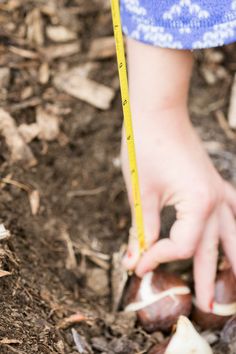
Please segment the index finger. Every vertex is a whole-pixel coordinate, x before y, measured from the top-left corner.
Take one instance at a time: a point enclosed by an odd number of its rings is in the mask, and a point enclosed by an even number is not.
[[[211,312],[214,300],[215,286],[215,278],[216,274],[217,266],[219,235],[219,228],[218,213],[214,212],[209,218],[204,232],[200,242],[195,253],[194,258],[194,268],[195,290],[197,302],[198,307],[202,310],[206,312]]]

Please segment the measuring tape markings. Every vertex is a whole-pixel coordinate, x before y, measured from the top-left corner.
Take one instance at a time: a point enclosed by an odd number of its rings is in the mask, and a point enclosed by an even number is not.
[[[139,250],[141,254],[146,248],[143,219],[143,214],[142,209],[138,175],[135,147],[134,136],[132,124],[132,120],[130,104],[128,84],[126,62],[123,38],[121,25],[121,21],[119,4],[119,0],[111,0],[112,16],[114,33],[116,45],[116,50],[118,67],[123,111],[125,129],[128,151],[131,179],[132,189],[134,201],[135,220],[136,222],[137,233],[139,244]]]

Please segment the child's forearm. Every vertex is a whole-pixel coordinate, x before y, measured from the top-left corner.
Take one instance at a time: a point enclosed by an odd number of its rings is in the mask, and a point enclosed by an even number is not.
[[[179,107],[182,110],[187,107],[189,84],[192,71],[193,61],[193,54],[189,51],[182,51],[158,48],[149,46],[128,38],[127,42],[128,56],[129,78],[130,91],[134,120],[143,117],[143,112],[146,116],[149,109],[150,113],[154,111],[167,110],[175,109]],[[176,119],[181,119],[181,117],[176,117]],[[155,119],[161,118],[160,116]]]

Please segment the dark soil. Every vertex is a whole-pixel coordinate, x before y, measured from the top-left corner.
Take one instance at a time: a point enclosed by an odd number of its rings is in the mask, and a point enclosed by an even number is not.
[[[51,78],[46,84],[40,84],[34,76],[34,67],[39,65],[36,61],[15,57],[9,62],[6,57],[10,46],[15,43],[27,49],[35,49],[24,40],[20,41],[20,29],[25,23],[27,14],[33,8],[41,5],[44,1],[25,1],[24,6],[1,11],[4,25],[0,30],[1,41],[0,46],[1,51],[0,65],[11,67],[11,81],[5,92],[1,90],[1,106],[10,111],[18,126],[22,122],[32,123],[35,119],[35,107],[13,108],[21,101],[20,93],[27,84],[33,88],[34,96],[39,97],[45,105],[49,103],[62,108],[70,108],[70,113],[62,115],[60,128],[64,139],[46,143],[36,139],[29,144],[38,161],[35,167],[25,168],[20,164],[11,164],[9,151],[2,136],[0,142],[0,178],[10,175],[13,180],[31,185],[41,193],[40,210],[36,216],[32,216],[27,194],[24,190],[10,184],[2,184],[0,191],[0,221],[10,230],[12,237],[3,245],[4,257],[1,268],[10,271],[12,275],[0,279],[0,353],[77,353],[70,328],[63,329],[59,326],[63,319],[79,311],[87,315],[89,319],[73,326],[79,334],[84,347],[84,353],[143,353],[163,336],[160,332],[150,336],[135,325],[133,318],[111,312],[111,291],[110,282],[111,260],[95,265],[93,257],[88,256],[88,251],[93,251],[95,255],[99,252],[111,256],[127,239],[130,218],[128,205],[118,159],[122,116],[118,91],[110,110],[102,111],[58,91],[53,86]],[[190,108],[194,122],[207,146],[219,171],[229,180],[236,182],[235,141],[228,138],[216,120],[215,113],[218,109],[227,114],[230,88],[236,64],[235,46],[219,49],[223,56],[222,63],[213,64],[206,54],[198,53],[191,91]],[[71,67],[87,61],[86,55],[92,38],[113,35],[109,10],[104,9],[105,1],[61,0],[54,3],[67,14],[63,21],[77,32],[83,49],[81,53],[53,61],[50,65],[52,77],[62,64]],[[116,76],[115,57],[98,62],[98,70],[91,75],[97,81],[110,86]],[[78,266],[73,272],[66,265],[68,257],[67,243],[63,237],[65,229],[74,243]],[[212,66],[225,68],[226,76],[209,86],[202,74],[202,67],[212,71]],[[50,22],[50,18],[43,14],[44,25]],[[84,195],[76,195],[77,190],[84,191]],[[85,193],[91,190],[96,190],[91,196]],[[12,30],[8,23],[16,23]],[[3,3],[13,4],[13,0]],[[76,12],[71,9],[82,9]]]

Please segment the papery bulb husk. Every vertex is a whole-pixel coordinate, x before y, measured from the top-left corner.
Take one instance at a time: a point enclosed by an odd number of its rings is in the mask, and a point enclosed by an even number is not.
[[[137,314],[139,321],[144,329],[148,332],[152,332],[158,330],[165,331],[169,331],[176,322],[179,316],[182,315],[188,316],[190,313],[192,305],[192,297],[190,293],[182,295],[167,296],[152,304],[138,311]],[[146,274],[143,279],[141,279],[135,276],[131,280],[130,286],[128,287],[126,296],[125,297],[125,305],[135,302],[147,299],[153,294],[157,294],[176,287],[186,287],[186,283],[177,275],[159,270],[154,270],[156,271]]]
[[[215,303],[223,305],[236,303],[236,279],[231,269],[224,269],[218,273],[216,280],[215,287]],[[193,311],[192,320],[197,324],[204,330],[209,329],[221,329],[225,324],[232,316],[233,314],[227,316],[223,316],[217,315],[213,313],[206,313],[200,310],[199,308],[195,307]],[[214,306],[213,309],[214,312]]]
[[[235,315],[229,319],[225,325],[222,331],[221,330],[221,335],[220,337],[222,342],[229,344],[235,343],[236,341],[236,315]]]

